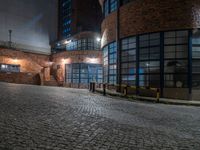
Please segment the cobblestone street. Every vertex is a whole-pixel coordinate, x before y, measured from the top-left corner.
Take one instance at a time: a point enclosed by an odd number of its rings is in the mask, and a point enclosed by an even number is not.
[[[69,89],[52,87],[46,87],[0,83],[0,150],[27,150],[31,149],[38,150],[42,149],[57,150],[63,149],[68,150],[72,149],[77,150],[129,150],[200,150],[200,107],[178,106],[159,104],[136,102],[130,102],[115,98],[104,97],[101,95],[89,93],[88,90]]]

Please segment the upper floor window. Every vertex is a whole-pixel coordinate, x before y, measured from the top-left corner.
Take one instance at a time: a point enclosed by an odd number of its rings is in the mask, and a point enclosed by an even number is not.
[[[104,16],[106,16],[110,13],[116,10],[117,8],[117,0],[105,0],[104,3]]]
[[[133,0],[105,0],[104,2],[104,6],[103,7],[104,11],[103,12],[104,16],[106,16],[111,13],[115,11],[116,9],[117,11],[118,5],[118,1],[120,6],[128,3],[132,1],[135,1]]]
[[[72,41],[66,45],[66,49],[69,50],[100,50],[100,42],[95,39],[78,39],[80,40],[76,40]]]

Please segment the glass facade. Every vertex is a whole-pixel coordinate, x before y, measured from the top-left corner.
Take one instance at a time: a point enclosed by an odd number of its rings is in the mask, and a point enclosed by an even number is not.
[[[82,39],[78,40],[74,40],[67,44],[66,46],[66,50],[100,50],[100,42],[95,39]]]
[[[72,12],[72,0],[61,0],[60,3],[60,8],[61,6],[60,11],[61,11],[60,14],[60,23],[62,36],[63,38],[67,38],[71,36],[71,27],[72,19],[71,21],[72,16],[71,18]]]
[[[117,51],[116,42],[112,42],[114,43],[111,43],[105,47],[104,47],[103,51],[104,65],[104,80],[105,84],[107,82],[110,84],[116,84],[117,72]]]
[[[159,79],[160,73],[160,33],[154,33],[152,34],[147,34],[139,36],[139,86],[142,87],[159,87],[160,85],[160,77]]]
[[[104,3],[104,16],[106,16],[111,13],[115,11],[116,9],[117,11],[118,0],[105,0]]]
[[[121,72],[121,76],[122,84],[132,85],[136,85],[136,37],[129,37],[131,38],[126,38],[121,41]]]
[[[195,30],[193,31],[192,46],[192,85],[194,89],[200,89],[200,30]]]
[[[94,64],[76,63],[74,64],[70,64],[66,65],[66,83],[84,84],[88,85],[91,81],[92,82],[102,83],[102,77],[103,79],[102,72],[102,66],[100,65]]]
[[[20,72],[20,66],[18,65],[2,64],[0,64],[0,72]]]
[[[120,4],[120,6],[124,5],[132,1],[135,1],[133,0],[105,0],[104,3],[103,9],[103,13],[105,17],[111,13],[117,10],[118,6],[118,1]]]
[[[174,87],[179,88],[188,87],[188,82],[187,84],[188,78],[188,43],[189,35],[188,31],[173,31],[169,32],[165,32],[164,35],[164,83],[165,87]]]
[[[120,64],[117,65],[117,53],[116,42],[111,43],[107,45],[103,48],[104,70],[104,82],[111,84],[121,83],[121,84],[137,86],[141,87],[162,88],[190,88],[200,89],[200,29],[195,30],[182,30],[170,31],[154,33],[145,34],[129,37],[121,39],[120,46]],[[120,74],[120,81],[116,81],[117,72],[117,68],[119,68]]]

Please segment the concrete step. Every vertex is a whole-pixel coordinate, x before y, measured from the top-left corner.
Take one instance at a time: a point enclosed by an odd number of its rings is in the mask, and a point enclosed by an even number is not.
[[[58,83],[52,74],[50,77],[50,81],[45,81],[44,84],[46,86],[58,86]]]

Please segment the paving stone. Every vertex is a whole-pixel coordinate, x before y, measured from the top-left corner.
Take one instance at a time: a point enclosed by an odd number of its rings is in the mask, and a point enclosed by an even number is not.
[[[88,90],[71,89],[51,87],[46,87],[0,83],[0,150],[76,150],[161,150],[200,150],[200,110],[198,107],[186,106],[179,106],[125,101],[120,98],[115,98],[105,97],[101,95],[89,93]]]

